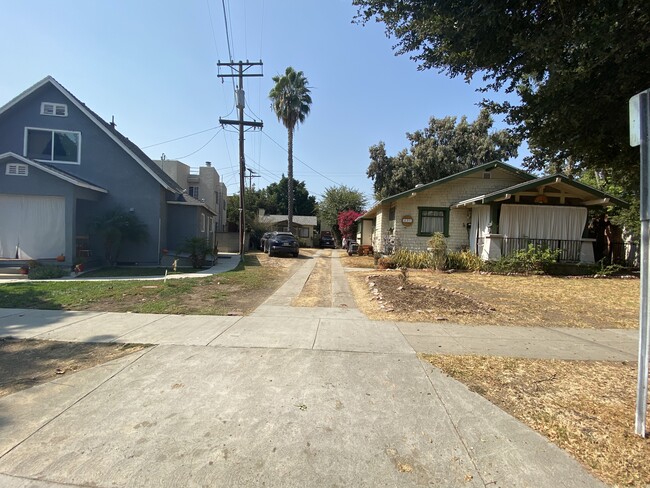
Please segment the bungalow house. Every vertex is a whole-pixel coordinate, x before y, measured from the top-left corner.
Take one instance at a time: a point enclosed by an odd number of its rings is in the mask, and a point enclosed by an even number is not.
[[[498,162],[490,162],[384,199],[357,219],[359,223],[357,239],[360,244],[369,244],[381,252],[390,253],[396,246],[416,250],[426,250],[428,241],[435,232],[443,233],[451,250],[468,249],[487,260],[495,260],[518,249],[525,249],[531,244],[562,250],[560,260],[575,262],[594,262],[593,240],[585,237],[588,209],[592,207],[627,206],[626,202],[562,175],[536,177],[512,166]]]
[[[103,241],[92,223],[103,215],[118,208],[133,214],[146,225],[148,239],[140,244],[124,244],[119,257],[122,262],[159,263],[163,249],[175,249],[189,237],[202,237],[211,242],[215,212],[200,201],[191,197],[141,150],[127,138],[117,131],[114,123],[107,123],[49,75],[0,108],[0,258],[17,259],[49,259],[63,255],[65,264],[71,264],[80,257],[103,257]]]
[[[302,246],[309,247],[314,247],[314,234],[317,223],[317,216],[305,216],[293,215],[293,233],[298,239]],[[266,226],[270,229],[278,231],[288,231],[288,215],[266,215],[264,209],[258,209],[258,219],[260,223]]]

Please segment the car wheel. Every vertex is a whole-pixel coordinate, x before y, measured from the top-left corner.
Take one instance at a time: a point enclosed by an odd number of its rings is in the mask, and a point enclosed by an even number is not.
[[[299,253],[297,252],[293,254],[294,257],[298,257],[299,255]]]

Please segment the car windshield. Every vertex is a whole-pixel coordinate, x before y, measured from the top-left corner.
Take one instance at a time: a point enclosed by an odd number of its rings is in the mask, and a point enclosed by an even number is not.
[[[295,240],[294,236],[290,234],[277,234],[275,237],[276,240],[283,241],[288,241]]]

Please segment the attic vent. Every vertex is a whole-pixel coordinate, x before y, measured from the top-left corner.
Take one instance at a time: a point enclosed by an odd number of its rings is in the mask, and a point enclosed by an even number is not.
[[[67,105],[63,104],[54,103],[46,102],[41,103],[41,115],[53,116],[66,117],[68,114]]]
[[[487,172],[487,171],[483,173],[483,179],[491,179],[491,172]]]
[[[11,163],[6,165],[6,175],[23,176],[28,176],[28,166],[25,164]]]

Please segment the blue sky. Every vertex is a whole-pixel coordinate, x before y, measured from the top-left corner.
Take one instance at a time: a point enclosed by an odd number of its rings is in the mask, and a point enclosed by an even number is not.
[[[164,152],[167,158],[178,158],[195,168],[210,160],[217,169],[231,194],[239,191],[237,134],[233,129],[219,130],[219,117],[236,119],[232,82],[217,78],[217,61],[229,60],[222,0],[151,1],[25,0],[0,0],[3,17],[3,48],[0,53],[4,76],[0,78],[0,106],[47,75],[51,75],[107,121],[114,115],[119,130],[157,160]],[[373,23],[363,26],[351,23],[356,11],[349,0],[225,0],[233,60],[263,61],[263,77],[246,79],[247,116],[264,122],[263,132],[246,133],[246,165],[261,175],[254,183],[260,188],[278,180],[287,169],[286,130],[272,113],[267,95],[273,85],[272,78],[290,66],[304,72],[312,89],[313,102],[310,117],[297,129],[294,145],[294,174],[318,200],[326,188],[343,184],[362,191],[372,202],[372,183],[366,176],[369,146],[384,140],[390,155],[407,146],[405,132],[425,127],[430,116],[465,115],[471,120],[475,119],[482,96],[460,78],[452,79],[433,71],[418,71],[416,64],[406,56],[395,56],[381,25]],[[159,143],[198,132],[202,133],[164,144]]]

